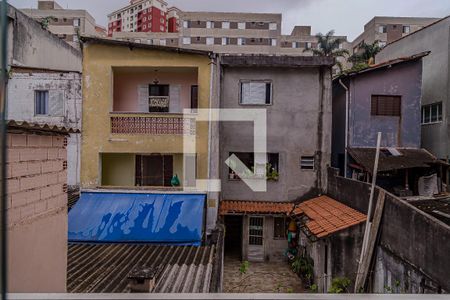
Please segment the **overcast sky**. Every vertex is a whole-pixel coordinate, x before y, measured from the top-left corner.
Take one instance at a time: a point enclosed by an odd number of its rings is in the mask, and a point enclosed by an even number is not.
[[[337,35],[347,35],[350,41],[357,37],[362,31],[364,25],[374,16],[407,16],[430,17],[442,17],[450,15],[450,0],[166,0],[170,5],[174,5],[183,10],[190,11],[258,12],[283,13],[283,34],[289,34],[294,25],[311,25],[313,33],[321,32],[325,33],[331,29],[335,30]],[[107,22],[106,15],[111,12],[126,5],[129,0],[56,0],[61,6],[76,9],[86,9],[93,15],[98,24],[105,26]],[[8,0],[11,4],[19,8],[37,7],[37,0]]]

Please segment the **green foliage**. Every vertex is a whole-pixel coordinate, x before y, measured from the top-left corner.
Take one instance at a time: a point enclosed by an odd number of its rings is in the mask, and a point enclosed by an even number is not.
[[[297,256],[294,260],[291,265],[293,271],[301,276],[305,281],[306,285],[311,285],[313,277],[314,272],[313,274],[314,261],[309,256],[305,255],[300,255],[302,256]]]
[[[379,46],[379,40],[375,40],[372,44],[367,44],[363,41],[359,47],[359,49],[361,50],[349,57],[348,61],[349,61],[355,64],[362,63],[368,64],[375,59],[376,54],[378,54],[382,49],[383,48]]]
[[[329,293],[338,293],[336,294],[344,293],[348,293],[348,289],[347,289],[350,285],[351,284],[351,280],[349,278],[345,277],[337,277],[332,280],[331,286],[329,290]]]
[[[312,52],[314,56],[342,57],[350,54],[347,50],[339,48],[340,44],[344,42],[345,40],[341,38],[334,37],[334,29],[325,34],[319,33],[316,36],[318,43],[318,49],[305,49],[304,52]]]
[[[392,293],[393,291],[393,289],[389,286],[384,286],[385,291],[388,293]]]
[[[310,287],[311,292],[316,293],[318,292],[318,285],[316,284],[312,284]]]
[[[293,293],[294,289],[293,291],[293,288],[287,288],[286,292],[287,290],[287,293]]]
[[[51,16],[49,16],[44,18],[40,21],[40,23],[42,28],[46,30],[48,29],[50,22],[50,21],[55,20],[55,17]]]
[[[244,261],[244,263],[243,261],[239,269],[239,270],[241,274],[246,274],[249,268],[249,263],[248,261]]]
[[[279,177],[279,173],[275,170],[269,162],[266,166],[266,174],[267,180],[270,180],[277,181]]]

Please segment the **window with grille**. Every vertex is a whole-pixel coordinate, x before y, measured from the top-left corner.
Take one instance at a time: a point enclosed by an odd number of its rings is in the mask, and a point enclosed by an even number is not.
[[[314,170],[315,161],[315,157],[313,156],[302,156],[301,159],[300,166],[302,170]]]
[[[287,218],[283,217],[274,217],[274,239],[286,239],[287,237],[287,231],[289,222],[288,222]]]
[[[376,95],[372,95],[371,100],[371,115],[376,116],[401,116],[401,96],[396,96]]]
[[[240,81],[240,105],[268,105],[272,104],[272,82],[268,81]]]
[[[263,234],[264,218],[262,217],[250,217],[249,220],[249,245],[263,245]]]
[[[435,123],[442,122],[443,118],[442,112],[443,110],[442,106],[442,102],[438,102],[440,103],[436,103],[429,105],[422,106],[422,110],[421,121],[422,124],[431,124]]]
[[[44,91],[40,90],[42,91],[35,91],[35,115],[48,115],[49,113],[49,93],[48,91]]]
[[[255,164],[255,158],[254,153],[250,152],[230,152],[229,155],[230,156],[234,154],[249,170],[255,171],[254,162]],[[279,153],[267,153],[267,158],[266,173],[271,171],[271,174],[265,174],[268,178],[272,174],[279,174]],[[229,179],[233,180],[240,180],[239,175],[235,174],[231,167],[229,170]],[[278,180],[275,178],[270,178],[273,180]],[[248,175],[251,176],[251,174]],[[269,169],[270,166],[270,171]],[[273,176],[276,177],[278,176]]]

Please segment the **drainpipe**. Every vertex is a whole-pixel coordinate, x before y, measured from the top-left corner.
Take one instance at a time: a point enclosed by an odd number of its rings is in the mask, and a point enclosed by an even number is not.
[[[214,54],[210,54],[210,89],[209,104],[208,121],[209,119],[208,126],[208,163],[207,174],[208,182],[211,178],[211,150],[212,128],[212,121],[211,123],[212,115],[212,111],[211,113],[212,105],[212,100],[214,89],[213,90],[214,73],[215,59]],[[210,189],[209,182],[207,188],[209,192]]]
[[[349,114],[349,98],[350,94],[349,89],[342,81],[342,79],[338,79],[341,86],[345,89],[346,93],[345,115],[345,149],[344,168],[344,177],[347,178],[347,174],[348,156],[348,149],[347,151],[348,145],[348,132],[349,120],[348,122]]]

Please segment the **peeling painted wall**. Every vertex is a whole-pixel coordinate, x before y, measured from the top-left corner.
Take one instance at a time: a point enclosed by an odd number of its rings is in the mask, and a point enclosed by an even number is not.
[[[10,77],[8,84],[8,101],[7,118],[15,120],[49,124],[68,127],[72,128],[81,129],[82,98],[81,91],[81,74],[76,72],[53,72],[30,69],[21,69],[13,68]],[[74,186],[79,184],[80,162],[80,153],[81,141],[80,134],[72,134],[68,141],[68,185]],[[49,97],[55,96],[56,101],[61,109],[58,109],[59,113],[47,116],[35,115],[35,90],[49,90]]]
[[[229,156],[229,152],[253,152],[253,125],[247,122],[221,122],[220,127],[220,171],[222,182],[222,199],[238,200],[279,201],[290,201],[306,195],[314,189],[320,189],[324,178],[319,171],[324,170],[329,163],[331,148],[331,96],[329,91],[331,83],[330,70],[325,70],[322,74],[319,68],[248,68],[226,67],[223,72],[221,108],[245,109],[250,108],[267,108],[267,153],[279,153],[279,181],[267,181],[267,192],[259,193],[253,192],[243,181],[229,180],[228,174],[229,170],[224,162]],[[266,106],[239,105],[239,98],[240,80],[271,80],[273,88],[273,104]],[[316,170],[301,170],[300,165],[301,156],[316,156]],[[323,112],[321,113],[321,97],[323,97]]]

